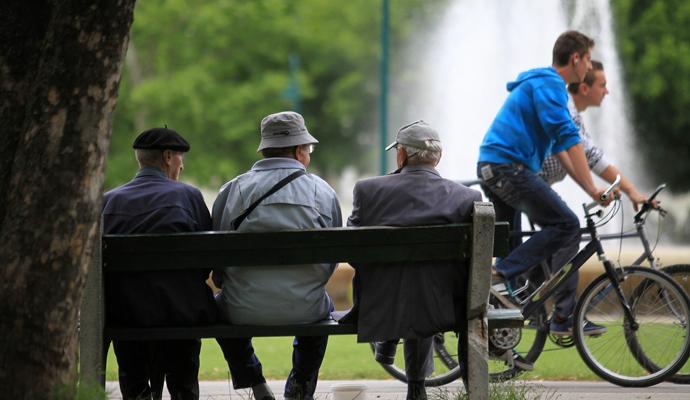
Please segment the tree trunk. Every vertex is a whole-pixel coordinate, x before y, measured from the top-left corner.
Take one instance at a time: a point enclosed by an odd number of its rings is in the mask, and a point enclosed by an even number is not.
[[[0,149],[0,386],[3,398],[47,398],[57,386],[75,384],[76,372],[78,311],[100,215],[104,164],[110,138],[111,124],[135,0],[104,0],[86,1],[66,0],[10,0],[0,7],[0,124],[3,133]]]

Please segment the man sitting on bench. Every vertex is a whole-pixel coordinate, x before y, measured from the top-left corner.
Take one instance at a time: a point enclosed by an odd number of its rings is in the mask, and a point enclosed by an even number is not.
[[[264,158],[254,164],[251,170],[227,183],[222,187],[213,207],[212,217],[214,229],[250,232],[342,227],[342,218],[339,204],[334,191],[327,183],[315,175],[306,173],[314,146],[318,142],[308,131],[301,115],[293,111],[267,115],[261,122],[261,142],[258,149]],[[221,287],[218,303],[222,314],[230,323],[244,325],[306,324],[328,319],[333,306],[324,286],[336,267],[333,263],[284,267],[266,266],[251,268],[226,268],[214,271],[214,282]],[[284,394],[285,399],[312,400],[319,371],[326,349],[328,337],[304,337],[295,337],[293,344],[293,367],[286,382]],[[231,356],[241,357],[249,339],[223,339]],[[232,260],[228,260],[226,265],[232,265]]]
[[[413,226],[470,222],[474,201],[481,201],[481,194],[458,183],[442,178],[435,168],[441,158],[442,148],[438,133],[421,120],[400,128],[395,142],[385,149],[397,148],[397,170],[391,174],[358,181],[354,189],[353,210],[347,225],[358,226]],[[362,293],[375,293],[373,307],[360,303],[359,318],[359,331],[361,336],[365,328],[363,322],[371,321],[373,334],[388,341],[377,343],[375,356],[378,362],[392,364],[399,336],[405,338],[405,367],[408,380],[407,400],[426,400],[424,380],[433,370],[432,338],[433,330],[424,335],[421,331],[433,326],[439,320],[429,316],[428,310],[436,305],[451,303],[447,310],[436,310],[437,314],[448,313],[446,320],[453,322],[463,318],[458,318],[451,309],[454,302],[452,288],[459,285],[452,283],[463,278],[464,270],[455,265],[448,265],[441,268],[397,268],[393,270],[380,266],[376,268],[357,268],[355,290],[362,289]],[[438,282],[450,283],[448,290],[436,290],[447,288],[439,286]],[[399,323],[406,320],[413,320],[420,325]],[[405,298],[396,295],[403,293]]]
[[[154,128],[143,132],[135,139],[133,146],[140,168],[133,180],[106,193],[103,208],[103,234],[173,233],[210,230],[211,225],[210,215],[199,190],[178,180],[183,168],[183,155],[191,148],[186,140],[174,130],[163,128]],[[110,324],[132,325],[146,327],[156,326],[208,324],[216,321],[217,312],[210,289],[203,283],[208,271],[198,270],[117,272],[106,273],[106,316]],[[201,343],[199,339],[140,341],[112,340],[118,364],[118,377],[123,399],[161,399],[164,379],[173,400],[199,399],[198,374]]]

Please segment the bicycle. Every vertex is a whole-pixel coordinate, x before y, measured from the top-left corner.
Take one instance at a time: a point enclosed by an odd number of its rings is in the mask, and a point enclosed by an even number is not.
[[[522,328],[495,329],[490,334],[490,349],[492,380],[507,380],[523,371],[515,365],[514,355],[518,354],[530,362],[534,362],[542,352],[549,330],[548,319],[544,304],[558,286],[578,270],[596,252],[606,272],[587,286],[576,307],[574,340],[584,361],[598,376],[621,386],[649,386],[660,382],[683,366],[690,351],[690,339],[688,321],[688,295],[670,278],[654,269],[634,266],[615,269],[605,255],[597,228],[610,220],[611,212],[603,217],[597,203],[583,205],[587,226],[582,232],[589,233],[588,244],[567,264],[543,283],[526,278],[510,297],[506,290],[500,291],[493,288],[491,303],[496,307],[520,307],[529,324],[535,327],[534,339],[522,340]],[[438,359],[439,374],[427,378],[426,386],[439,386],[457,379],[461,374],[453,351],[448,351],[448,339],[440,333],[434,337],[434,346]],[[652,345],[644,335],[653,321],[668,327],[668,322],[675,322],[670,331],[661,332],[669,337],[653,339],[674,346],[670,353],[661,355],[651,352]],[[656,265],[644,229],[645,216],[652,208],[644,206],[636,216],[637,235],[641,238],[645,251],[636,264],[646,260]],[[595,323],[604,315],[616,318],[601,321],[611,327],[607,333],[589,339],[581,332],[584,321],[588,319]],[[597,345],[606,342],[612,348],[607,338],[616,338],[617,342],[625,343],[627,351],[618,351],[614,360],[607,359]],[[397,379],[405,380],[404,369],[395,365],[383,367]],[[657,304],[655,313],[664,312],[664,319],[650,312],[649,304]],[[605,300],[609,303],[609,309],[596,308]],[[605,221],[598,225],[593,221],[594,216]],[[684,273],[686,267],[677,267],[678,273]],[[628,354],[631,359],[618,359]],[[655,198],[662,187],[653,194]],[[544,276],[549,277],[548,269]]]

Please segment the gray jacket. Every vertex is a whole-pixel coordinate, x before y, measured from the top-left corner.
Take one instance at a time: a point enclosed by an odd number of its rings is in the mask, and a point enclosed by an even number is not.
[[[267,266],[247,268],[232,267],[232,259],[228,259],[222,274],[222,290],[219,302],[222,314],[230,323],[268,325],[309,323],[328,318],[332,303],[325,290],[325,285],[335,268],[335,264],[321,264],[294,266]],[[296,179],[267,198],[246,218],[239,228],[239,232],[251,232],[338,227],[342,226],[341,210],[334,190],[323,180],[311,173]],[[232,230],[232,221],[248,207],[279,181],[304,166],[296,160],[285,158],[271,158],[258,161],[248,172],[232,180],[222,187],[213,207],[213,226],[215,230]]]
[[[364,265],[354,265],[357,272],[355,279],[355,313],[358,325],[358,341],[385,340],[400,338],[422,338],[443,330],[454,329],[459,318],[464,318],[465,293],[458,292],[466,280],[466,270],[461,266],[450,264],[438,265],[428,268],[416,265],[380,265],[369,268]],[[470,222],[474,201],[481,201],[481,194],[458,183],[442,178],[434,168],[427,166],[406,166],[398,173],[362,180],[355,185],[352,215],[348,218],[348,226],[415,226]]]

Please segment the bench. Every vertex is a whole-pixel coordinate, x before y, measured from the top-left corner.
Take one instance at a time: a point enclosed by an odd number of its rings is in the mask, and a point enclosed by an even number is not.
[[[367,227],[252,233],[224,232],[200,232],[176,234],[108,235],[101,238],[95,250],[93,265],[89,273],[80,315],[80,368],[82,381],[104,384],[104,339],[167,339],[237,337],[337,335],[358,333],[356,325],[329,321],[303,325],[265,326],[241,326],[221,323],[207,326],[179,327],[174,326],[146,328],[109,326],[105,319],[103,271],[162,270],[204,268],[226,264],[231,258],[233,266],[287,265],[294,264],[337,262],[362,263],[387,263],[438,260],[466,260],[469,266],[467,286],[461,289],[467,291],[468,343],[463,344],[468,350],[468,393],[470,399],[488,399],[488,327],[522,326],[522,316],[518,310],[487,310],[490,284],[491,257],[505,255],[508,251],[508,227],[506,223],[496,223],[492,204],[477,202],[474,206],[473,223],[417,227]]]

